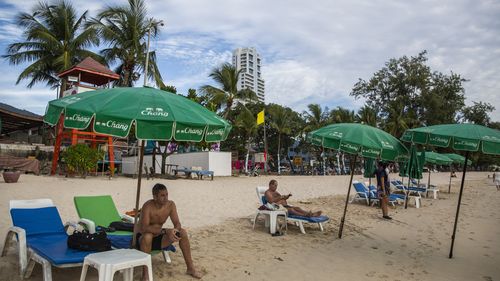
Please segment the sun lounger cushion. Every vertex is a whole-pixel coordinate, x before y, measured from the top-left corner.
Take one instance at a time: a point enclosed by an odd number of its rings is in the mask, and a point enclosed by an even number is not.
[[[319,223],[324,222],[329,220],[329,217],[325,216],[311,217],[300,216],[288,214],[288,218],[297,219],[303,220],[306,221],[313,223]]]
[[[42,234],[61,233],[65,234],[64,227],[56,207],[44,207],[46,208],[24,209],[11,209],[10,211],[13,222],[13,225],[23,228],[26,232],[27,237],[33,235]],[[36,216],[36,220],[33,219],[33,216]]]
[[[57,265],[71,263],[79,263],[83,262],[85,256],[93,252],[86,252],[71,249],[67,247],[67,235],[56,207],[44,207],[46,208],[23,209],[11,209],[11,216],[13,221],[13,225],[24,229],[26,232],[27,245],[37,253],[53,264]]]
[[[33,236],[27,237],[27,242],[28,246],[34,250],[40,255],[49,261],[51,264],[58,265],[70,263],[82,263],[86,255],[94,253],[90,251],[85,251],[75,250],[67,247],[67,234],[57,234]]]

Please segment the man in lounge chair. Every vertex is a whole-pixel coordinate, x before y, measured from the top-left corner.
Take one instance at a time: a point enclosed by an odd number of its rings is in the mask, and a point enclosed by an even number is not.
[[[181,227],[175,203],[168,199],[168,192],[165,185],[158,183],[152,188],[153,199],[146,202],[142,208],[138,225],[137,234],[137,248],[144,252],[149,253],[153,250],[161,250],[167,247],[173,243],[178,242],[183,254],[185,262],[187,266],[187,274],[199,279],[202,277],[201,273],[195,269],[192,259],[189,238],[186,230]],[[174,226],[173,229],[162,228],[169,216]],[[143,280],[147,280],[147,268],[143,267]]]
[[[387,164],[383,162],[379,162],[377,170],[374,173],[377,179],[377,195],[379,199],[381,206],[384,220],[385,219],[391,220],[392,219],[388,214],[388,206],[389,202],[390,188],[387,170]]]
[[[289,214],[308,217],[317,217],[321,215],[323,211],[318,211],[314,212],[310,211],[306,211],[298,207],[294,206],[288,204],[287,201],[293,194],[282,195],[276,191],[278,186],[277,181],[273,179],[269,183],[269,187],[267,191],[266,189],[265,195],[267,202],[266,206],[268,209],[275,210],[279,209],[280,204],[281,205],[286,208]]]

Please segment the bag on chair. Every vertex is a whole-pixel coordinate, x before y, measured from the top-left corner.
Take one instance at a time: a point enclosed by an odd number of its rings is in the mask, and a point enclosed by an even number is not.
[[[107,237],[106,233],[104,231],[91,234],[86,230],[80,231],[75,230],[73,234],[68,236],[67,243],[68,247],[74,249],[84,251],[94,251],[98,252],[111,250],[111,241]]]

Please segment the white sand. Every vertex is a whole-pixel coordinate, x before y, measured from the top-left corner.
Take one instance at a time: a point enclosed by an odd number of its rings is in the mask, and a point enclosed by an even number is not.
[[[500,196],[485,173],[468,173],[458,229],[454,259],[447,259],[455,212],[460,177],[453,180],[452,194],[447,195],[449,173],[432,173],[432,183],[441,186],[440,200],[424,199],[422,208],[416,209],[412,206],[406,210],[400,206],[390,211],[394,221],[382,221],[380,209],[359,204],[350,204],[343,238],[339,240],[337,236],[338,226],[347,190],[349,176],[286,176],[278,177],[280,192],[293,194],[293,203],[307,208],[322,209],[332,220],[326,224],[326,231],[322,233],[313,225],[308,226],[306,235],[300,234],[297,227],[290,225],[287,235],[279,237],[271,237],[263,226],[263,221],[259,219],[258,226],[254,231],[250,220],[257,206],[255,186],[267,184],[271,177],[216,178],[212,181],[206,180],[144,180],[141,195],[141,202],[151,198],[151,186],[160,181],[168,186],[170,199],[176,202],[183,227],[190,231],[195,262],[205,275],[203,280],[462,280],[500,280],[500,207],[498,203]],[[19,183],[13,184],[0,183],[0,213],[5,214],[0,220],[0,239],[4,239],[6,231],[11,223],[8,213],[8,201],[15,199],[52,198],[64,220],[77,220],[77,215],[72,201],[74,195],[90,195],[111,194],[120,212],[132,209],[135,202],[136,180],[127,178],[89,178],[85,179],[22,175]],[[153,260],[155,280],[193,280],[184,274],[185,266],[180,252],[172,254],[173,265],[167,265],[156,255]],[[0,280],[19,280],[17,273],[17,256],[13,247],[7,256],[0,258]],[[80,268],[53,270],[54,280],[79,280]],[[41,268],[37,266],[30,280],[42,280]],[[97,280],[97,274],[91,271],[88,275],[88,280]],[[299,201],[311,201],[310,205]],[[354,179],[363,180],[359,175]]]

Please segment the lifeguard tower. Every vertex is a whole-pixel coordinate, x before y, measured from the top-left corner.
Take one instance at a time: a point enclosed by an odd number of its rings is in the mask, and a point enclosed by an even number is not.
[[[70,95],[76,95],[83,92],[104,88],[110,88],[112,82],[119,79],[119,75],[115,73],[105,66],[96,61],[89,56],[80,63],[62,72],[58,75],[66,86],[66,90],[62,93],[62,97]],[[108,156],[111,175],[113,175],[115,166],[114,157],[113,140],[111,136],[99,134],[93,132],[92,124],[87,131],[83,131],[74,129],[69,130],[65,130],[62,124],[65,116],[61,115],[56,130],[56,138],[52,163],[51,176],[56,173],[60,150],[63,140],[69,140],[73,146],[81,142],[90,141],[91,148],[96,148],[97,143],[107,143],[108,147]]]

